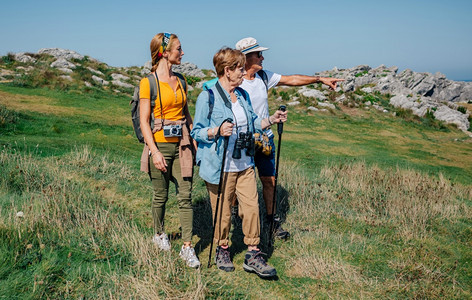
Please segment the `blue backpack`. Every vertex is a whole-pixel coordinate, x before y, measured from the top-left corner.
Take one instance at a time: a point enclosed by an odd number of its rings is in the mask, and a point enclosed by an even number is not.
[[[207,91],[209,94],[209,112],[207,117],[209,121],[211,118],[212,113],[214,105],[214,94],[210,87],[212,87],[217,83],[218,79],[219,78],[215,78],[206,82],[202,85],[202,89]],[[243,96],[246,101],[248,101],[248,97],[247,92],[243,89],[239,87],[236,87],[236,91],[237,89]]]
[[[209,112],[207,118],[210,119],[212,114],[214,103],[214,95],[212,90],[211,89],[216,83],[218,80],[218,78],[214,78],[206,82],[202,85],[202,89],[208,91],[209,95]],[[268,77],[265,71],[264,70],[260,70],[256,73],[260,76],[264,83],[266,87],[266,91],[268,91]],[[246,101],[247,101],[247,92],[238,86],[236,89],[241,93]]]

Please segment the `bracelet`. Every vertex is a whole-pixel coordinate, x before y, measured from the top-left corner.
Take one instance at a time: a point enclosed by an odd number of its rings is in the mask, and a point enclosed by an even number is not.
[[[270,115],[267,119],[269,124],[269,126],[273,125],[273,124],[270,119]]]
[[[160,151],[158,150],[154,151],[156,152],[151,153],[151,157],[152,157]]]

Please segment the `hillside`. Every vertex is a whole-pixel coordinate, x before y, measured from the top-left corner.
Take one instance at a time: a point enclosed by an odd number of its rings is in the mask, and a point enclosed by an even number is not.
[[[346,81],[345,90],[329,91],[317,85],[301,89],[281,87],[270,92],[271,111],[281,104],[289,105],[290,116],[283,135],[279,184],[280,213],[285,227],[293,234],[290,240],[277,242],[269,249],[265,235],[261,246],[280,275],[276,280],[264,281],[242,270],[244,250],[240,228],[237,223],[233,227],[232,251],[236,268],[234,273],[224,274],[213,267],[207,270],[211,220],[207,193],[203,181],[195,175],[193,197],[195,216],[193,242],[204,267],[198,270],[189,269],[177,256],[180,245],[178,207],[173,195],[168,204],[166,227],[172,238],[172,253],[160,253],[151,243],[150,186],[147,176],[139,171],[139,160],[142,148],[133,135],[129,113],[129,102],[133,87],[146,72],[146,67],[115,68],[72,51],[45,49],[42,53],[4,56],[0,61],[0,236],[0,299],[115,299],[203,298],[226,299],[280,299],[377,298],[466,299],[472,297],[472,140],[463,130],[439,120],[432,109],[420,117],[411,110],[390,103],[394,95],[379,92],[370,80],[377,80],[372,69]],[[195,101],[201,82],[211,77],[211,72],[186,63],[191,100]],[[422,95],[427,100],[451,108],[453,101],[444,102]],[[353,69],[341,71],[344,75],[357,72]],[[461,102],[457,107],[470,107],[468,103]],[[62,58],[67,62],[53,65]],[[369,83],[358,82],[363,76]],[[346,90],[353,81],[354,88]]]

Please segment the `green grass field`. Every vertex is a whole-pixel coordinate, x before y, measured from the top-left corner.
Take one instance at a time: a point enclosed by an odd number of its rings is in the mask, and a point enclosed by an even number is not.
[[[279,182],[280,213],[292,237],[287,241],[276,241],[273,249],[267,247],[267,236],[263,235],[261,246],[278,272],[277,280],[263,280],[242,270],[244,247],[240,228],[233,228],[232,248],[236,270],[232,274],[219,271],[214,267],[207,269],[211,225],[208,198],[203,181],[196,174],[193,194],[195,214],[193,242],[203,266],[200,270],[189,269],[177,256],[180,248],[178,210],[173,194],[167,206],[166,231],[174,236],[172,253],[161,253],[150,243],[152,223],[150,209],[151,187],[146,174],[139,172],[139,162],[142,146],[134,137],[130,122],[128,97],[110,94],[103,91],[73,92],[23,88],[1,84],[0,93],[0,299],[147,299],[168,298],[253,299],[404,298],[467,299],[472,297],[472,140],[453,127],[437,128],[420,121],[414,122],[375,111],[353,108],[314,114],[301,108],[291,109],[283,136]],[[275,101],[271,103],[273,109],[279,104]]]

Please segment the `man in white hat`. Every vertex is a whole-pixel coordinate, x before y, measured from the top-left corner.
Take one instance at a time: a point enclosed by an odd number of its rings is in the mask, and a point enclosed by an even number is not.
[[[320,82],[335,90],[338,81],[343,81],[343,79],[329,78],[317,76],[297,75],[282,75],[263,69],[262,63],[264,59],[263,52],[269,48],[260,46],[255,38],[249,37],[240,40],[236,44],[236,49],[246,55],[246,61],[245,68],[247,72],[240,87],[246,90],[250,97],[252,105],[256,114],[262,119],[269,117],[268,102],[268,89],[281,85],[292,86],[301,86]],[[285,239],[291,235],[281,227],[279,218],[271,214],[275,209],[272,209],[275,183],[275,145],[273,139],[274,135],[270,128],[264,132],[268,136],[272,149],[269,156],[258,152],[255,156],[255,162],[261,182],[263,186],[263,197],[266,207],[268,223],[274,221],[274,231],[275,237]]]

